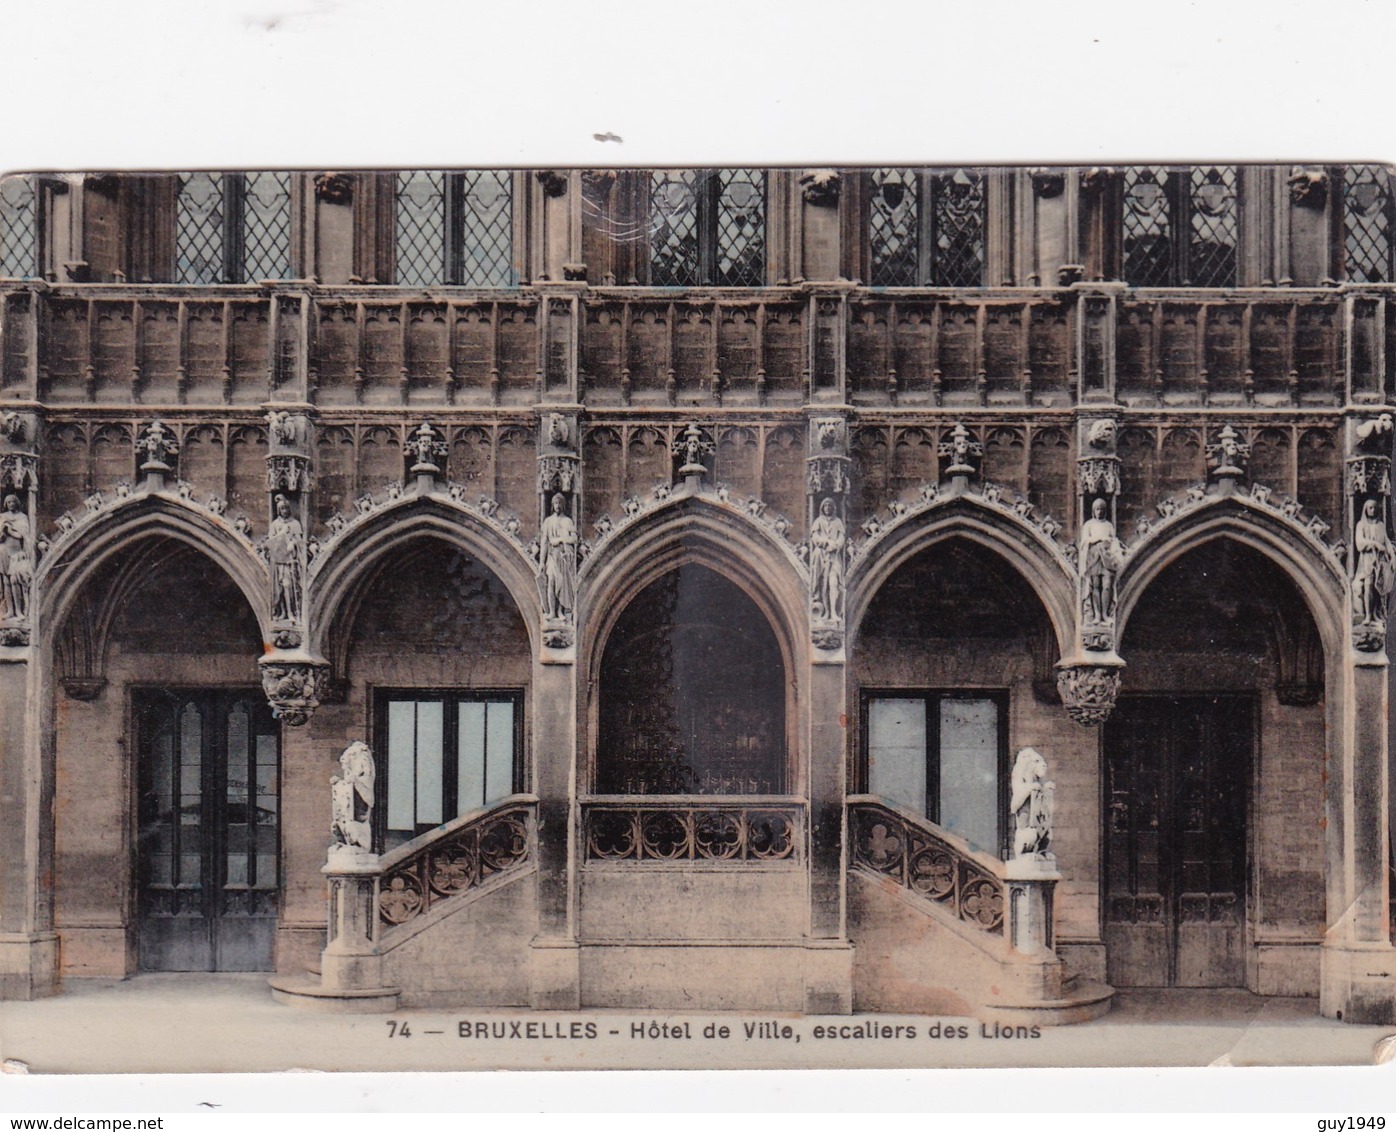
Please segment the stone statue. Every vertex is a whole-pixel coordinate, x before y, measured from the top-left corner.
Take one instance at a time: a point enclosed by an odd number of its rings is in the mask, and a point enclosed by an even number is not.
[[[354,741],[345,748],[340,757],[341,775],[331,776],[332,816],[331,832],[334,847],[345,846],[354,850],[372,852],[372,827],[371,816],[375,799],[375,762],[370,748],[363,741]]]
[[[846,545],[847,541],[845,523],[837,514],[834,501],[826,497],[821,504],[819,517],[813,523],[809,538],[811,605],[813,616],[818,620],[841,621],[843,616],[843,600]]]
[[[278,494],[275,499],[275,516],[269,528],[267,542],[268,560],[272,572],[273,592],[273,619],[279,621],[299,621],[301,615],[302,563],[305,546],[302,524],[291,513],[290,503],[284,495]]]
[[[1082,526],[1079,539],[1079,556],[1084,584],[1083,611],[1087,623],[1107,624],[1114,615],[1116,576],[1122,564],[1122,549],[1117,539],[1114,524],[1105,517],[1106,504],[1104,499],[1096,498],[1091,505],[1091,517]]]
[[[173,434],[157,419],[151,423],[141,434],[136,441],[137,454],[143,459],[141,470],[169,471],[169,465],[164,461],[178,453],[179,445]]]
[[[1017,754],[1011,779],[1010,813],[1014,822],[1014,857],[1038,856],[1046,858],[1052,837],[1055,784],[1046,780],[1047,769],[1044,757],[1033,748],[1023,748]]]
[[[27,616],[34,560],[31,528],[28,516],[21,510],[17,495],[11,494],[5,496],[0,514],[0,597],[3,601],[6,617],[18,619]]]
[[[1113,453],[1115,449],[1117,430],[1116,422],[1111,418],[1101,418],[1092,422],[1088,431],[1087,441],[1090,447],[1103,451]]]
[[[1396,550],[1391,543],[1377,500],[1367,499],[1354,533],[1355,566],[1353,581],[1354,621],[1362,625],[1383,625],[1386,617],[1387,599],[1396,580]]]
[[[551,513],[543,522],[539,537],[539,558],[541,570],[539,585],[545,617],[550,620],[565,620],[572,612],[575,602],[575,584],[577,564],[578,536],[574,522],[565,510],[566,500],[560,492],[551,498]]]

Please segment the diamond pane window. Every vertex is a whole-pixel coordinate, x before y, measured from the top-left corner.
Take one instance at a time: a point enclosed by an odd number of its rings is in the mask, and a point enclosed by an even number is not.
[[[872,188],[869,211],[870,271],[871,285],[892,287],[915,286],[920,283],[919,261],[921,212],[920,203],[920,177],[914,169],[876,169],[872,175]]]
[[[0,180],[0,277],[21,278],[37,275],[38,228],[37,219],[37,197],[32,177],[12,176]]]
[[[658,172],[652,175],[650,231],[651,283],[657,286],[694,286],[702,282],[699,230],[699,187],[705,178],[698,170]]]
[[[1188,250],[1188,271],[1184,284],[1207,287],[1226,287],[1236,285],[1236,256],[1238,243],[1237,176],[1235,167],[1198,167],[1191,171],[1189,183],[1190,246]]]
[[[1123,277],[1127,283],[1137,286],[1167,286],[1173,279],[1172,231],[1168,172],[1160,167],[1136,167],[1125,170],[1123,189]]]
[[[446,282],[446,175],[440,172],[412,171],[397,173],[396,204],[396,259],[398,284],[411,286],[424,286]]]
[[[961,169],[933,178],[933,195],[934,261],[932,283],[960,287],[975,287],[983,285],[986,193],[984,175]]]
[[[765,171],[753,169],[722,170],[670,170],[651,174],[649,217],[650,284],[665,287],[708,285],[739,287],[761,287],[765,281]]]
[[[291,217],[291,178],[289,173],[262,172],[245,174],[242,179],[242,280],[249,281],[286,278],[290,273]]]
[[[485,287],[509,287],[516,283],[513,267],[511,176],[507,171],[473,171],[458,175],[461,198],[460,282],[467,285]]]
[[[718,175],[719,186],[716,225],[716,285],[758,287],[765,281],[765,175],[758,169],[722,170]]]
[[[1122,179],[1121,226],[1122,276],[1132,286],[1161,287],[1172,286],[1227,287],[1236,285],[1239,238],[1238,177],[1235,166],[1204,166],[1174,171],[1160,165],[1125,168]]]
[[[512,175],[507,171],[484,170],[455,173],[432,171],[412,171],[396,174],[396,233],[397,283],[408,286],[461,285],[480,287],[510,287],[516,285],[513,251]]]
[[[225,282],[226,204],[225,178],[223,174],[202,172],[181,175],[176,204],[176,282],[192,284],[213,284]]]
[[[1344,171],[1342,185],[1345,270],[1346,279],[1353,282],[1393,282],[1392,259],[1393,210],[1388,170],[1380,166],[1347,166]]]

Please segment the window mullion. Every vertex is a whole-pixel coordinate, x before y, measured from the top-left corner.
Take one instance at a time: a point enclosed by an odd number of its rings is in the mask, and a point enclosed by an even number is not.
[[[456,173],[446,173],[443,190],[444,224],[445,241],[442,280],[449,284],[459,284],[463,278],[464,234],[462,193],[463,189],[462,177]]]
[[[721,191],[721,173],[717,170],[704,170],[699,173],[700,188],[696,196],[698,205],[699,255],[699,276],[701,284],[710,286],[717,284],[717,256],[719,199]]]
[[[930,171],[920,171],[915,181],[917,218],[916,219],[918,248],[916,281],[920,285],[933,286],[939,283],[935,268],[936,239],[934,198],[935,177]]]
[[[244,283],[244,259],[245,237],[243,218],[244,214],[245,184],[243,173],[224,173],[223,177],[224,197],[223,219],[224,231],[223,282]]]
[[[1174,170],[1168,173],[1169,212],[1173,255],[1173,263],[1170,284],[1178,286],[1189,286],[1191,281],[1190,244],[1189,234],[1192,226],[1192,208],[1190,188],[1190,170]]]

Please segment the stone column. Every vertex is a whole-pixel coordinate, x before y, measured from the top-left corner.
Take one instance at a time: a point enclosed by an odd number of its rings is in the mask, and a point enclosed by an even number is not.
[[[848,427],[843,415],[813,415],[808,423],[807,460],[808,541],[803,549],[809,570],[810,669],[805,694],[809,721],[810,919],[811,950],[806,958],[805,1009],[812,1013],[845,1013],[851,1010],[851,951],[846,932],[844,837],[849,700],[846,659],[847,502],[851,489],[852,462],[847,453]]]
[[[1330,709],[1331,740],[1326,805],[1327,838],[1328,926],[1322,949],[1321,1012],[1353,1023],[1396,1024],[1396,954],[1390,939],[1388,668],[1386,638],[1392,577],[1396,569],[1396,552],[1390,537],[1391,414],[1347,421],[1346,493],[1352,636],[1337,679],[1338,703]]]
[[[530,991],[532,1006],[541,1009],[576,1009],[580,1004],[579,950],[576,939],[577,871],[577,798],[575,641],[577,569],[585,548],[579,534],[582,490],[577,411],[543,411],[538,432],[538,583],[542,609],[541,644],[533,671],[533,728],[534,774],[533,791],[537,796],[537,841],[539,924],[530,957]]]
[[[45,752],[44,727],[52,684],[47,665],[39,663],[39,635],[32,578],[38,563],[37,518],[39,417],[36,412],[0,412],[0,538],[8,561],[0,581],[0,999],[31,999],[54,993],[57,988],[58,944],[53,928],[53,821],[54,769],[51,749]]]
[[[305,724],[317,708],[326,668],[307,652],[306,587],[310,549],[307,534],[310,524],[312,422],[306,404],[268,408],[267,486],[269,495],[268,536],[262,545],[269,573],[272,647],[260,660],[264,691],[276,716],[293,727]]]

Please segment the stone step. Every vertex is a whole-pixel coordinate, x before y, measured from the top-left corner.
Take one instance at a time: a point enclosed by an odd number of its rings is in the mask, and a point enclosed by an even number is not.
[[[389,1013],[398,1008],[400,988],[388,987],[357,989],[324,988],[317,976],[278,976],[269,979],[273,1000],[288,1006],[328,1013]]]

